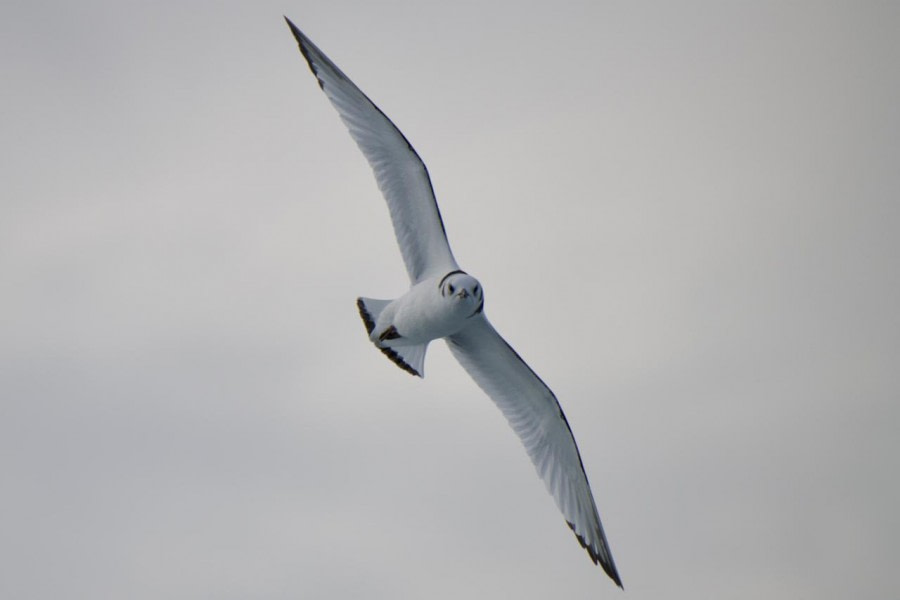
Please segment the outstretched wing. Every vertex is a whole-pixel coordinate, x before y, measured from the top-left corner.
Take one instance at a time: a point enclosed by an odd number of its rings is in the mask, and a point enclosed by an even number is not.
[[[622,584],[617,572],[572,432],[554,394],[503,339],[483,316],[476,320],[463,330],[446,338],[451,351],[467,372],[498,406],[524,445],[537,471],[570,527],[595,564],[599,563],[608,575],[622,588]]]
[[[442,274],[459,268],[452,255],[426,167],[407,139],[382,111],[321,51],[290,21],[290,20],[285,17],[302,53],[326,95],[337,111],[374,171],[377,183],[387,202],[398,242],[410,279],[414,283],[431,276]]]

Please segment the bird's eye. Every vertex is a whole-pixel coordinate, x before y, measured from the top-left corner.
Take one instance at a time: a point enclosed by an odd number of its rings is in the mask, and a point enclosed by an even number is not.
[[[476,285],[473,290],[475,294],[478,294],[479,290],[479,286],[477,285]]]
[[[448,290],[450,294],[453,294],[455,290],[454,286],[451,284],[448,285]]]

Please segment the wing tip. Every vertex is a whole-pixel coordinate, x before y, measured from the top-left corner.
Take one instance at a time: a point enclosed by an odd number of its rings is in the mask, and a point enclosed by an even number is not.
[[[284,14],[283,17],[292,32],[294,36],[299,42],[304,36],[297,26]]]
[[[315,76],[320,87],[324,90],[324,84],[315,65],[310,54],[310,46],[316,47],[312,43],[292,21],[288,17],[283,15],[284,18],[298,44],[300,50],[310,69]]]
[[[379,347],[380,350],[393,362],[403,370],[412,375],[420,378],[424,378],[424,376],[411,366],[394,350],[388,347]]]
[[[360,315],[363,321],[368,334],[371,334],[375,326],[374,320],[366,308],[362,297],[357,298],[357,307]]]
[[[403,370],[411,374],[420,378],[424,378],[424,375],[410,365],[395,351],[388,347],[375,346],[393,362]],[[371,334],[375,326],[375,320],[367,309],[364,301],[361,297],[357,299],[357,306],[360,316],[364,323],[367,333]]]
[[[591,545],[588,544],[584,537],[577,532],[573,523],[565,521],[574,534],[580,544],[588,553],[593,563],[600,566],[604,571],[614,582],[618,587],[624,591],[624,587],[611,556],[604,557],[598,554]]]

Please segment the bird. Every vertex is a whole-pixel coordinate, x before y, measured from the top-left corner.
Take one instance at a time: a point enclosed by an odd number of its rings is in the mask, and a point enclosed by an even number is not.
[[[396,237],[410,281],[410,290],[392,300],[359,297],[356,304],[371,343],[399,367],[413,376],[424,377],[424,359],[429,342],[442,338],[465,371],[496,404],[524,446],[536,470],[577,539],[590,556],[620,588],[624,588],[612,556],[575,439],[556,396],[493,327],[484,313],[484,289],[478,280],[461,269],[452,254],[427,167],[402,132],[287,16],[284,17],[313,75],[374,171],[376,182],[387,203]]]

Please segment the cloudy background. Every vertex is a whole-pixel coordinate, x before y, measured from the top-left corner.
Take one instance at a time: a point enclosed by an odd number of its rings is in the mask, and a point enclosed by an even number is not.
[[[895,3],[363,2],[87,2],[4,1],[0,26],[0,597],[21,599],[170,598],[887,598],[896,594],[900,493],[900,10]],[[458,262],[486,284],[487,312],[497,327],[557,393],[574,429],[626,589],[620,593],[577,545],[504,419],[439,343],[431,346],[423,382],[394,367],[368,344],[354,304],[356,296],[395,297],[408,285],[385,209],[368,167],[305,65],[280,15],[288,14],[397,122],[428,163]]]

